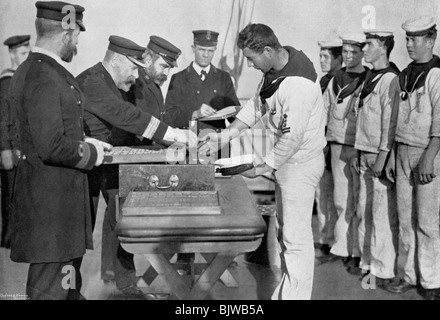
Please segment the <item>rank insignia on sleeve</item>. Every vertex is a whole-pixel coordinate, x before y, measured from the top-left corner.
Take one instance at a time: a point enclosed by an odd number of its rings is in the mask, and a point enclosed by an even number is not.
[[[285,114],[283,115],[282,126],[281,124],[282,128],[285,128],[287,124],[287,116],[288,118],[287,114]]]
[[[283,134],[288,133],[290,133],[290,129],[292,128],[288,127],[287,126],[287,120],[288,116],[289,115],[285,114],[284,113],[283,118],[281,125],[281,131]]]

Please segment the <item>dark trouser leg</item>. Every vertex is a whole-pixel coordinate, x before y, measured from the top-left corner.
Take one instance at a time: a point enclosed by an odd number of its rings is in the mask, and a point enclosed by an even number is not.
[[[82,258],[82,257],[65,262],[47,263],[31,263],[29,267],[28,276],[26,287],[26,293],[31,300],[56,300],[81,299],[82,297],[79,292],[81,287],[81,276],[79,268]]]
[[[84,257],[80,257],[73,260],[72,263],[76,273],[76,277],[75,280],[76,285],[75,289],[69,289],[69,294],[68,292],[67,300],[85,300],[85,299],[80,292],[80,291],[82,287],[82,278],[80,270],[83,258]]]
[[[113,280],[114,277],[113,264],[112,245],[108,235],[111,230],[109,226],[108,222],[105,218],[107,215],[107,208],[106,210],[102,229],[101,257],[101,280]],[[90,198],[90,203],[92,214],[92,218],[93,230],[95,225],[101,189],[105,191],[105,178],[103,174],[104,169],[100,167],[94,169],[88,173],[89,192]],[[108,198],[107,196],[106,202],[108,202]]]
[[[136,274],[133,255],[125,251],[121,246],[115,229],[116,227],[116,215],[115,196],[118,195],[118,189],[105,190],[104,196],[107,203],[107,207],[104,218],[104,225],[109,227],[102,230],[105,231],[111,249],[116,285],[118,289],[123,289],[131,285],[136,284]],[[103,243],[103,251],[104,249],[104,241]]]
[[[93,230],[94,230],[96,219],[100,193],[101,189],[101,183],[102,171],[100,167],[97,167],[88,173],[88,178],[89,196],[92,220],[92,226]]]
[[[9,227],[10,215],[10,206],[12,198],[13,185],[15,176],[16,168],[6,171],[1,169],[1,209],[2,219],[1,242],[0,247],[10,248],[11,242],[11,236]]]
[[[105,281],[108,280],[114,280],[114,275],[113,256],[114,258],[113,249],[116,246],[113,244],[115,241],[114,236],[111,234],[113,233],[109,218],[110,213],[108,212],[108,208],[106,208],[103,221],[102,232],[101,258],[101,279]]]
[[[1,212],[2,218],[1,239],[1,247],[6,247],[6,235],[9,218],[9,212],[7,208],[8,183],[7,178],[7,173],[4,169],[0,171],[1,177]]]

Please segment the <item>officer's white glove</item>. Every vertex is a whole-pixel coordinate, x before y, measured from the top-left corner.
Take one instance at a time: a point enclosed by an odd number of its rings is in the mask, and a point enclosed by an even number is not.
[[[104,159],[104,152],[107,151],[111,151],[112,147],[112,145],[96,139],[88,137],[85,137],[85,142],[94,145],[97,151],[97,159],[95,165],[96,166],[100,166],[102,163]]]
[[[173,128],[172,127],[168,127],[163,139],[166,143],[171,145],[172,144],[176,143],[180,144],[184,144],[191,148],[197,146],[198,139],[196,134],[193,131]]]

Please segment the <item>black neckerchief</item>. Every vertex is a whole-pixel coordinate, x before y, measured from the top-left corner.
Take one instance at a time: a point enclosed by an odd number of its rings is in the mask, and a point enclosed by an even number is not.
[[[330,81],[334,76],[333,74],[326,74],[321,78],[320,83],[322,94],[326,90]]]
[[[357,90],[363,82],[369,69],[364,66],[366,70],[361,73],[346,72],[346,67],[342,68],[335,73],[333,84],[333,89],[335,96],[338,96],[338,103],[342,103],[345,98],[349,96]],[[343,90],[340,92],[341,88]]]
[[[413,62],[405,69],[400,73],[399,78],[400,89],[403,91],[401,96],[403,100],[407,100],[407,94],[412,92],[424,86],[425,84],[426,78],[429,72],[433,68],[440,68],[440,59],[438,56],[434,55],[430,62],[417,64],[418,63]]]
[[[259,94],[261,99],[262,103],[265,104],[266,100],[272,96],[278,89],[280,85],[285,78],[290,76],[294,76],[303,77],[310,80],[314,82],[317,80],[317,74],[314,69],[313,64],[302,51],[299,51],[289,46],[283,47],[288,51],[289,55],[289,59],[287,64],[283,69],[279,71],[271,70],[264,75],[264,82]]]
[[[399,70],[397,66],[392,62],[390,62],[390,65],[386,68],[379,70],[368,70],[365,79],[362,90],[360,95],[360,99],[358,108],[361,108],[363,105],[363,99],[364,99],[373,91],[380,80],[383,76],[385,74],[390,72],[395,74],[398,75],[400,71]]]

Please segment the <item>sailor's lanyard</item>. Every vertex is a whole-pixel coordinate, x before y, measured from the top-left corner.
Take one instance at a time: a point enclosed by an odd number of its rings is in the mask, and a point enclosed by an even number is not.
[[[365,80],[362,84],[362,85],[359,92],[359,97],[355,104],[355,114],[357,118],[359,110],[359,109],[363,107],[364,103],[363,101],[366,97],[362,99],[362,97],[361,99],[363,89],[367,81]],[[377,84],[385,74],[386,73],[382,73],[382,74],[377,75],[373,78],[372,82],[376,81]],[[362,106],[361,104],[362,102]]]
[[[406,124],[408,124],[410,120],[412,111],[418,107],[419,103],[417,101],[415,108],[412,108],[411,101],[411,97],[419,80],[421,76],[426,72],[424,70],[417,78],[410,92],[408,92],[406,88],[407,86],[407,82],[408,78],[406,74],[405,77],[405,84],[403,90],[400,94],[402,101],[406,101],[409,97],[408,104],[409,102],[409,110],[407,118],[405,121]]]
[[[337,83],[339,90],[338,94],[337,94],[335,99],[336,99],[337,104],[339,104],[343,102],[343,99],[340,98],[340,96],[343,90],[347,88],[351,83],[350,83],[341,88]],[[332,108],[332,114],[335,119],[340,120],[344,120],[346,117],[348,113],[350,108],[346,108],[346,113],[345,111],[342,117],[343,118],[340,118],[336,117],[335,111],[334,109],[336,108]]]
[[[406,90],[408,78],[406,74],[405,79],[405,84],[403,90],[400,94],[401,99],[404,101],[411,97],[420,78],[424,73],[424,70],[417,78],[410,92]],[[418,107],[418,103],[415,104],[417,105],[413,108],[411,104],[411,100],[410,98],[408,102],[409,104],[409,111],[407,119],[406,118],[405,123],[409,123],[412,111],[416,109]],[[340,99],[340,96],[343,90],[347,88],[350,84],[348,84],[342,88],[338,85],[339,89],[340,89],[336,97],[336,101],[339,103]],[[333,109],[333,117],[338,120],[343,120],[347,115],[349,111],[348,107],[342,118],[339,118],[335,116],[335,112]],[[362,90],[365,84],[365,81],[362,85],[360,92],[362,92]],[[355,110],[356,115],[357,117],[357,110]],[[358,106],[358,103],[354,104]]]

